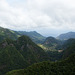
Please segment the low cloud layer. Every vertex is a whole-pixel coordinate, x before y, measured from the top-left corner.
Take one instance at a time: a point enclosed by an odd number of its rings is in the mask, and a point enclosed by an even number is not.
[[[59,31],[57,30],[65,31],[63,30],[68,31],[66,30],[74,31],[75,29],[75,0],[0,0],[0,26],[7,28],[9,28],[15,30],[35,30],[39,31],[39,29],[42,34],[44,30],[45,29],[49,31],[50,30],[54,30]]]

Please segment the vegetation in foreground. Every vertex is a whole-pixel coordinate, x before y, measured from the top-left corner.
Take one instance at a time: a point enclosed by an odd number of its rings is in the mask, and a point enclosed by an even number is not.
[[[75,54],[72,54],[71,56],[64,60],[57,62],[52,62],[48,61],[35,64],[34,64],[31,66],[25,69],[21,70],[15,70],[7,73],[6,75],[75,75]]]
[[[6,39],[1,43],[0,44],[0,75],[2,75],[7,72],[15,69],[22,69],[27,67],[33,64],[34,63],[41,62],[42,61],[49,60],[49,59],[46,53],[38,46],[33,42],[32,41],[28,36],[22,36],[18,38],[18,39],[14,41],[10,39]]]

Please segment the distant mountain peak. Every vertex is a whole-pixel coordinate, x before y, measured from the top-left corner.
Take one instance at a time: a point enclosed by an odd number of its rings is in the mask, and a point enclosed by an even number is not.
[[[56,45],[60,44],[61,41],[60,41],[53,37],[47,37],[43,43],[43,45],[49,47],[56,46]]]
[[[75,38],[75,32],[69,32],[67,33],[61,34],[56,38],[62,40],[67,40],[71,38]]]

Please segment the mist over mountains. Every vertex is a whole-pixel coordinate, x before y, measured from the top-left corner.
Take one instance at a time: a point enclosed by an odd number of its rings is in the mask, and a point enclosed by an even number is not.
[[[0,75],[75,75],[75,0],[0,0],[0,39]]]

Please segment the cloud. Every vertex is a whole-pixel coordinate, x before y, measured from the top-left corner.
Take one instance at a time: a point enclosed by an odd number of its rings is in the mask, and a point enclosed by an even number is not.
[[[34,29],[38,30],[38,29],[42,30],[46,28],[46,29],[51,30],[49,29],[53,30],[52,29],[56,30],[60,29],[58,30],[75,30],[75,20],[74,22],[75,18],[75,0],[0,0],[0,26],[8,28],[15,30],[36,30]]]

